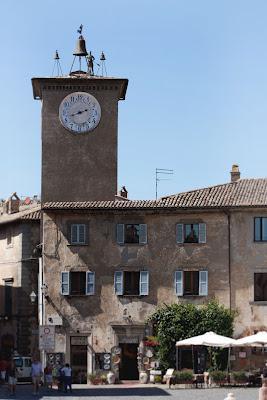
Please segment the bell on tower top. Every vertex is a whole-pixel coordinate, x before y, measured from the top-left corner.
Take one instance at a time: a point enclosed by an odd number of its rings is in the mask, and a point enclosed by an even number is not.
[[[78,41],[77,39],[76,47],[73,53],[74,57],[74,58],[70,71],[70,75],[79,74],[85,74],[86,72],[81,70],[82,66],[82,57],[84,57],[87,64],[86,57],[88,54],[87,50],[86,49],[86,42],[82,34],[83,27],[82,23],[77,31],[79,34]],[[72,70],[76,57],[80,58],[79,59],[79,71],[72,72]]]
[[[84,37],[81,35],[80,35],[77,41],[76,47],[73,54],[75,56],[84,57],[88,55],[86,48],[86,43]]]

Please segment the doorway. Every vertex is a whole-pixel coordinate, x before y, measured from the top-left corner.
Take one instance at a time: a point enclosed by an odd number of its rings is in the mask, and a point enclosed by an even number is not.
[[[132,343],[120,343],[119,346],[120,346],[122,350],[121,354],[120,375],[120,380],[137,380],[139,379],[139,375],[137,363],[137,352],[138,344]]]
[[[70,354],[70,358],[72,370],[72,379],[73,383],[87,384],[87,344],[83,344],[83,342],[87,341],[87,338],[81,337],[77,338],[73,337],[71,339]]]

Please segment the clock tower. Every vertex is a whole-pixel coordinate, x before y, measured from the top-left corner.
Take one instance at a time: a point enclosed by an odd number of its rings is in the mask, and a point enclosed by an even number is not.
[[[118,101],[125,99],[128,81],[127,79],[115,78],[93,75],[93,56],[86,51],[84,38],[80,35],[74,56],[79,58],[80,69],[66,76],[33,78],[32,81],[34,98],[42,100],[42,187],[41,192],[42,202],[65,201],[84,201],[113,200],[117,192],[117,148],[118,126]],[[84,57],[86,61],[87,71],[81,71],[81,61]]]

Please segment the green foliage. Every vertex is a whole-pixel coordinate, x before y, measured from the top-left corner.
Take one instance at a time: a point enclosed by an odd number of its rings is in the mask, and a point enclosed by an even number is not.
[[[162,377],[158,375],[155,375],[154,378],[154,382],[157,383],[161,383],[162,381]]]
[[[180,371],[175,371],[174,373],[175,379],[175,383],[179,384],[180,383],[189,383],[193,382],[194,376],[192,371],[190,370],[184,370]]]
[[[210,375],[212,379],[215,383],[220,383],[225,382],[227,377],[227,373],[225,371],[215,370],[217,371],[212,371],[211,370]]]
[[[97,373],[88,374],[88,377],[91,384],[95,385],[102,384],[106,384],[107,382],[107,374],[105,373],[99,373],[101,372]]]
[[[232,373],[234,381],[237,383],[243,383],[248,381],[248,379],[246,375],[245,371],[236,371]]]
[[[163,368],[175,367],[175,345],[176,341],[203,334],[210,331],[226,336],[232,336],[233,332],[233,324],[235,313],[221,305],[217,301],[213,300],[202,306],[197,306],[193,304],[179,304],[165,305],[158,309],[149,317],[148,322],[153,324],[155,334],[159,343],[157,355]],[[222,353],[219,350],[218,354]]]

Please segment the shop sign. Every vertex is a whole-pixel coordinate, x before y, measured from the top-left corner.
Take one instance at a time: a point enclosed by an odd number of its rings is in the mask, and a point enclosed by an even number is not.
[[[54,351],[55,345],[55,327],[53,326],[40,326],[39,329],[39,350],[50,351]]]
[[[139,343],[139,338],[137,337],[121,337],[119,341],[120,343],[137,344]]]
[[[71,337],[71,345],[86,345],[88,344],[88,340],[87,336],[78,336],[76,337]]]

